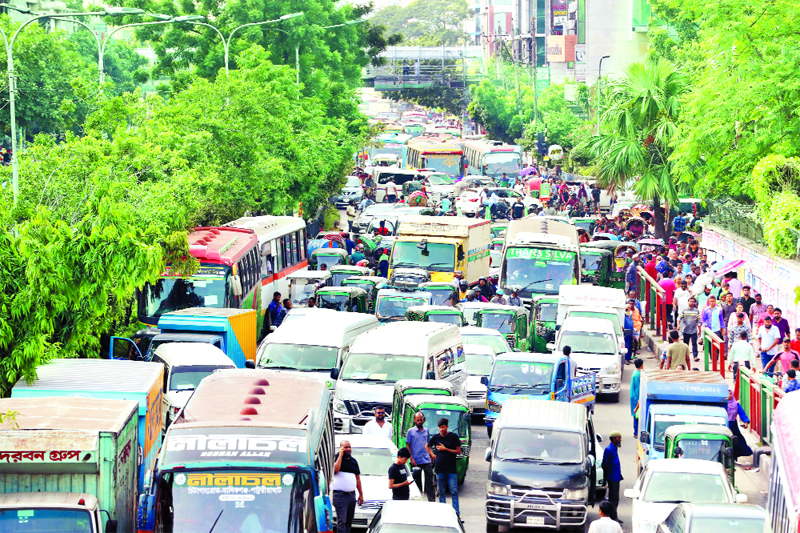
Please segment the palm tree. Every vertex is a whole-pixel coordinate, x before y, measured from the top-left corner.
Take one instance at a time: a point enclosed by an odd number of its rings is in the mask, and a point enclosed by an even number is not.
[[[611,190],[629,187],[631,180],[635,180],[633,190],[642,201],[652,204],[656,228],[656,237],[665,238],[668,223],[661,208],[663,200],[677,202],[677,190],[670,160],[672,138],[676,133],[682,95],[689,90],[688,78],[664,58],[656,60],[628,65],[623,78],[612,84],[606,110],[601,117],[602,126],[599,134],[589,139],[583,149],[593,157],[598,169],[598,179],[601,185]]]

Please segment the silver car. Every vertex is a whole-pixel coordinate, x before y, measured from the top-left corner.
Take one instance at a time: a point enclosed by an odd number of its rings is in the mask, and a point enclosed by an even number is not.
[[[390,500],[385,503],[382,508],[376,515],[369,526],[368,533],[405,533],[409,531],[416,531],[420,533],[466,533],[453,507],[449,504],[417,501],[408,501]]]

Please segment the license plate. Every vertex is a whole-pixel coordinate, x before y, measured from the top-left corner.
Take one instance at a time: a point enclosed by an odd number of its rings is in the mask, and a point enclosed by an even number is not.
[[[538,526],[544,526],[545,524],[545,518],[543,517],[527,517],[526,519],[526,523],[527,525]]]
[[[537,504],[519,503],[515,503],[515,507],[517,508],[529,510],[544,510],[546,505],[542,504]]]

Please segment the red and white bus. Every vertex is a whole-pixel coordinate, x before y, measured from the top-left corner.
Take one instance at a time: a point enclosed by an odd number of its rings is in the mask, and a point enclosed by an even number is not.
[[[771,426],[772,438],[772,466],[769,479],[769,487],[766,507],[767,517],[764,529],[765,533],[797,533],[800,529],[800,460],[800,424],[796,415],[800,410],[800,393],[794,394],[788,393],[781,399],[773,413]]]

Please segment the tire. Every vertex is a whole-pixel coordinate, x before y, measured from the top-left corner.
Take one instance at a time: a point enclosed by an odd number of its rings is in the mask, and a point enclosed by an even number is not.
[[[498,533],[499,531],[499,526],[496,524],[489,523],[487,520],[486,529],[486,533]]]
[[[620,392],[616,392],[618,393],[609,394],[608,397],[614,403],[619,403],[620,399]]]

